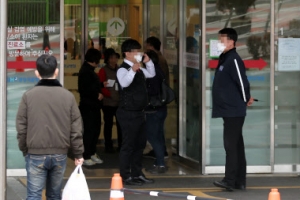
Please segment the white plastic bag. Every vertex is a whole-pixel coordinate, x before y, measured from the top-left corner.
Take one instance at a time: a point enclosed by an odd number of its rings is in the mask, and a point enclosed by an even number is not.
[[[62,196],[62,200],[91,200],[89,191],[87,183],[80,164],[75,169],[71,175],[64,188]]]

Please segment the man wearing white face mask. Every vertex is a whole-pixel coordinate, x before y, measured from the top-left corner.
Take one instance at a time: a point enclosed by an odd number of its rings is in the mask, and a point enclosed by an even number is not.
[[[146,54],[140,53],[141,47],[137,40],[129,39],[122,43],[121,50],[124,58],[124,62],[120,66],[117,72],[117,78],[120,85],[120,100],[119,107],[117,111],[117,115],[122,131],[122,144],[119,157],[120,159],[120,174],[125,185],[141,185],[145,183],[152,183],[155,181],[146,178],[142,171],[142,155],[146,144],[145,121],[145,115],[144,110],[148,104],[148,97],[145,78],[151,78],[155,76],[155,69],[153,63]],[[142,68],[140,63],[143,60],[147,68]]]
[[[246,186],[246,162],[242,130],[246,114],[246,108],[253,103],[253,99],[250,94],[250,85],[247,78],[244,63],[236,51],[235,45],[238,37],[236,31],[231,28],[225,28],[219,31],[219,38],[220,42],[218,45],[218,49],[221,53],[219,60],[218,66],[216,70],[212,88],[212,96],[213,102],[212,117],[217,118],[222,117],[224,123],[223,138],[224,146],[226,153],[225,176],[222,181],[215,181],[214,185],[228,190],[229,191],[233,191],[233,189],[240,189],[244,190]]]

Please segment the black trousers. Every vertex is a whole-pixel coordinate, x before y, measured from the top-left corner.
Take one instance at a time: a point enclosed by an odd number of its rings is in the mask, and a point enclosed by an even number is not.
[[[83,132],[83,139],[84,149],[83,158],[86,159],[90,159],[92,155],[96,154],[97,149],[97,145],[98,139],[100,135],[101,125],[101,117],[100,108],[97,109],[89,106],[81,106],[83,105],[79,106],[83,122],[84,131]]]
[[[128,111],[118,107],[117,113],[117,117],[119,121],[122,131],[122,145],[119,156],[120,164],[120,174],[123,179],[124,180],[130,177],[135,177],[143,175],[142,168],[142,159],[143,151],[145,147],[146,143],[145,122],[145,115],[143,111]]]
[[[244,146],[244,142],[242,132],[243,125],[244,123],[245,117],[223,117],[224,125],[224,129],[223,136],[224,146],[226,153],[225,177],[224,179],[229,185],[234,186],[237,184],[246,184],[246,162]]]
[[[104,122],[104,134],[105,144],[105,148],[109,148],[108,149],[113,147],[112,137],[113,119],[115,116],[116,118],[117,135],[118,139],[118,148],[120,149],[122,143],[122,139],[121,128],[119,124],[119,122],[116,116],[116,112],[118,108],[116,105],[116,107],[110,106],[104,106],[102,107]]]

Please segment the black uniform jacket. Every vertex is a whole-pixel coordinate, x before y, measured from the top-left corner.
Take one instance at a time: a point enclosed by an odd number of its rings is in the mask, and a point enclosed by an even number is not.
[[[246,73],[245,66],[243,61],[237,53],[235,48],[221,54],[219,60],[218,66],[215,72],[212,89],[212,105],[213,103],[212,116],[213,118],[222,117],[241,117],[246,116],[246,111],[247,103],[250,98],[250,85],[247,78]],[[240,73],[240,75],[243,85],[245,95],[246,103],[243,96],[241,81],[239,77],[237,67],[236,69],[235,59],[237,62]]]

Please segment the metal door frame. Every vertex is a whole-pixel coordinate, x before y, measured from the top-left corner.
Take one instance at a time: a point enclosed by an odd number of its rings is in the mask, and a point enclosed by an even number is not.
[[[180,138],[185,138],[186,122],[186,100],[183,94],[185,90],[184,86],[186,82],[186,71],[181,67],[179,67],[179,78],[180,82],[179,89],[179,140],[179,156],[182,158],[183,162],[188,161],[187,163],[192,166],[198,166],[202,174],[216,174],[225,172],[225,166],[206,166],[206,104],[207,106],[206,97],[206,70],[207,66],[206,47],[206,1],[202,1],[201,14],[202,21],[201,28],[201,48],[199,58],[199,62],[202,67],[200,70],[201,79],[199,91],[202,98],[199,113],[199,126],[200,141],[199,139],[201,155],[200,155],[199,162],[192,161],[186,157],[183,151],[185,148],[185,142]],[[274,84],[274,67],[271,67],[270,72],[270,96],[271,94],[270,103],[270,165],[256,166],[247,166],[247,173],[274,173],[274,108]],[[184,43],[186,33],[185,29],[186,3],[183,1],[179,1],[179,48],[179,52],[183,52],[185,48],[185,41]],[[274,37],[275,21],[275,0],[270,0],[271,12],[271,20],[270,24],[271,38],[270,44],[271,48],[270,61],[270,66],[274,66],[275,59],[274,52]],[[165,20],[165,16],[164,11],[166,7],[164,1],[160,1],[161,3],[160,11],[162,27],[160,31],[160,36],[163,41],[166,32],[164,24]],[[149,16],[148,12],[144,12],[144,35],[147,36],[149,28],[148,20]],[[179,66],[183,66],[183,54],[179,54]],[[144,10],[148,11],[149,7],[149,0],[145,0]]]
[[[270,13],[271,18],[270,21],[270,30],[271,34],[270,43],[270,80],[270,165],[247,166],[247,173],[274,173],[274,113],[274,74],[275,68],[273,67],[275,63],[275,50],[274,52],[275,44],[274,36],[275,26],[275,0],[270,0],[270,8],[271,6]],[[203,32],[202,49],[202,91],[202,102],[203,100],[202,109],[202,121],[199,122],[202,123],[202,166],[202,174],[214,174],[225,173],[225,166],[206,166],[206,112],[205,114],[206,106],[206,95],[205,91],[206,89],[205,79],[206,79],[205,75],[205,71],[207,67],[206,60],[207,59],[206,54],[206,46],[205,48],[206,40],[206,26],[205,28],[206,20],[206,1],[202,1],[203,5],[202,14],[202,20],[203,25],[202,28]]]

